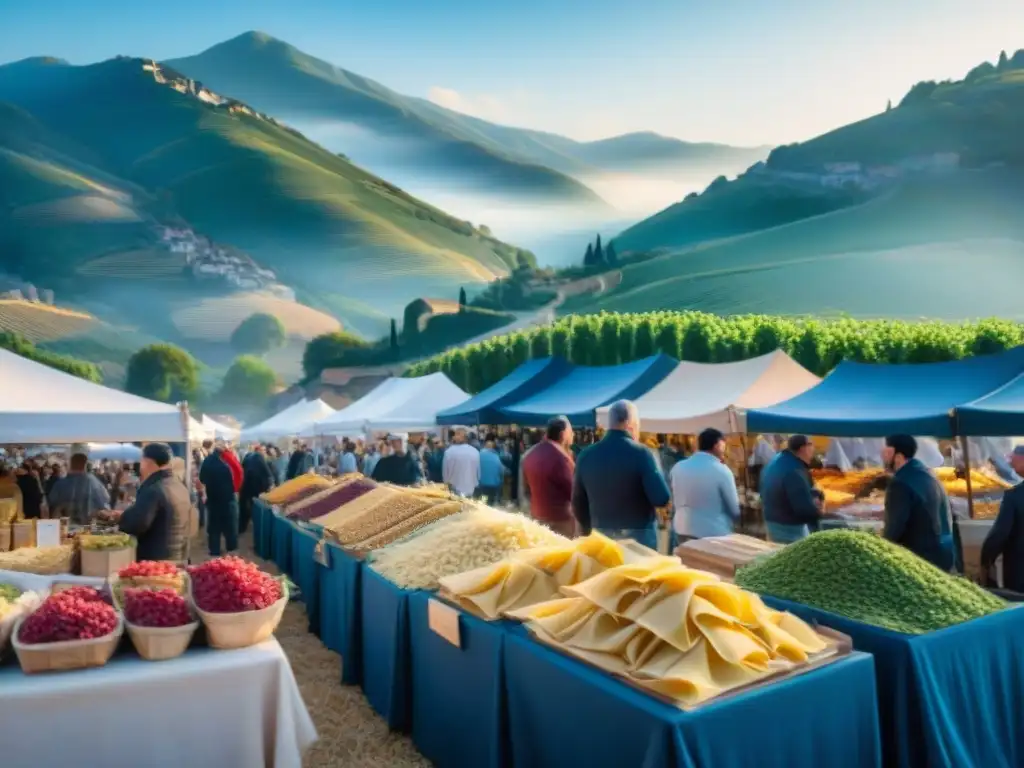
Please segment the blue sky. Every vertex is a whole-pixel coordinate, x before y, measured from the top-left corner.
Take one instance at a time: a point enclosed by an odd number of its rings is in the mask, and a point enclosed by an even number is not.
[[[588,140],[630,131],[649,130],[686,139],[753,145],[801,140],[881,110],[889,97],[897,101],[916,80],[959,77],[982,59],[994,60],[1000,49],[1024,48],[1024,2],[1020,0],[619,0],[333,0],[178,0],[166,5],[122,0],[0,0],[0,59],[9,60],[47,53],[81,64],[123,54],[165,58],[191,54],[250,29],[263,30],[314,55],[408,93],[499,122],[549,130]]]

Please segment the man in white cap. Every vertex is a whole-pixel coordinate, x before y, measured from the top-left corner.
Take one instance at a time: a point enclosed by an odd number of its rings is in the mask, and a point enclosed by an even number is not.
[[[462,497],[471,498],[475,493],[480,480],[480,452],[466,441],[466,431],[460,428],[455,430],[454,437],[454,444],[445,451],[443,460],[442,473],[444,482]]]

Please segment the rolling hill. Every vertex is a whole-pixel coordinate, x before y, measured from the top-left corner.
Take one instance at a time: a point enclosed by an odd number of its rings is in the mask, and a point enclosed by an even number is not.
[[[707,240],[749,233],[815,216],[864,202],[910,180],[993,166],[1024,167],[1024,49],[999,68],[990,64],[978,66],[962,81],[917,83],[895,108],[804,142],[774,149],[764,164],[757,164],[733,181],[718,180],[701,195],[694,195],[623,231],[614,241],[621,251],[687,247]]]
[[[168,65],[216,89],[221,89],[283,119],[338,122],[378,136],[401,140],[402,162],[493,191],[496,182],[527,193],[548,195],[570,203],[597,204],[596,195],[568,177],[583,179],[601,172],[630,170],[673,174],[684,168],[733,172],[767,156],[767,148],[739,148],[716,144],[688,143],[650,133],[631,134],[593,142],[578,142],[556,134],[499,125],[450,110],[424,99],[402,95],[381,84],[311,56],[262,32],[248,32],[193,56],[169,61]],[[372,168],[376,162],[394,161],[394,144],[374,152],[368,143],[361,156],[358,135],[348,134],[341,140],[347,154]]]
[[[140,59],[121,58],[80,68],[54,60],[35,59],[0,67],[0,170],[0,270],[54,288],[91,312],[124,313],[152,324],[151,332],[178,341],[181,335],[165,310],[190,297],[198,303],[225,292],[195,285],[182,255],[159,246],[162,227],[187,226],[213,240],[240,248],[316,308],[369,335],[375,335],[415,295],[447,295],[459,285],[490,281],[530,256],[413,197],[240,102],[220,96],[176,73]]]
[[[563,312],[640,311],[659,309],[693,309],[721,314],[760,313],[791,315],[961,319],[996,316],[1024,320],[1018,292],[1024,278],[1024,177],[1006,168],[970,171],[946,179],[908,183],[861,204],[733,238],[715,240],[672,251],[656,259],[624,268],[618,288],[597,298],[581,297],[567,302]]]

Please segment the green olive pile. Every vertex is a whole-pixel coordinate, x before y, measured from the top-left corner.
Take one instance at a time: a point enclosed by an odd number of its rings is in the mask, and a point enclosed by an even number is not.
[[[903,548],[870,533],[846,530],[817,533],[788,546],[766,559],[740,569],[735,576],[736,584],[748,590],[789,600],[868,624],[907,634],[922,634],[977,618],[1005,608],[1007,603],[967,580],[947,574]]]
[[[7,600],[5,601],[13,602],[19,598],[22,593],[21,590],[13,585],[4,583],[0,583],[0,601]]]

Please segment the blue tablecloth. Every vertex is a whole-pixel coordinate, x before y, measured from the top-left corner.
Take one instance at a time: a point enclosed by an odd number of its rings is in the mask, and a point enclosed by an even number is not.
[[[266,506],[264,502],[259,499],[254,499],[252,503],[252,523],[253,549],[256,555],[262,559],[266,559],[262,546],[262,533],[264,525],[264,518]]]
[[[410,592],[399,588],[369,568],[364,566],[361,579],[362,685],[367,699],[375,711],[395,730],[409,731],[411,718],[409,625],[408,610]]]
[[[461,647],[456,647],[430,629],[428,622],[428,603],[433,597],[429,593],[415,592],[408,597],[411,656],[412,736],[419,751],[438,768],[500,768],[509,762],[503,654],[506,629],[501,622],[486,622],[462,612],[459,619]]]
[[[292,522],[285,517],[275,514],[273,518],[273,544],[272,559],[280,571],[292,577],[293,573],[291,561],[291,539],[294,528]]]
[[[320,600],[320,637],[325,646],[342,656],[342,684],[358,685],[362,678],[361,644],[361,583],[364,563],[350,556],[335,544],[326,543],[326,566],[319,566]]]
[[[592,768],[794,768],[863,768],[881,765],[873,660],[869,655],[857,653],[819,669],[688,712],[655,699],[598,670],[537,643],[520,628],[507,634],[504,646],[513,765],[522,768],[560,768],[571,764]]]
[[[997,768],[1024,765],[1024,657],[1020,640],[1024,635],[1024,608],[1013,608],[936,632],[914,636],[892,632],[784,600],[765,596],[765,603],[850,635],[856,649],[871,653],[875,659],[884,757],[888,766],[981,766]]]
[[[306,609],[309,625],[309,631],[319,636],[320,632],[320,596],[318,566],[315,560],[315,551],[320,539],[318,535],[296,525],[293,530],[291,539],[292,545],[291,559],[295,582],[301,591],[301,596]]]

